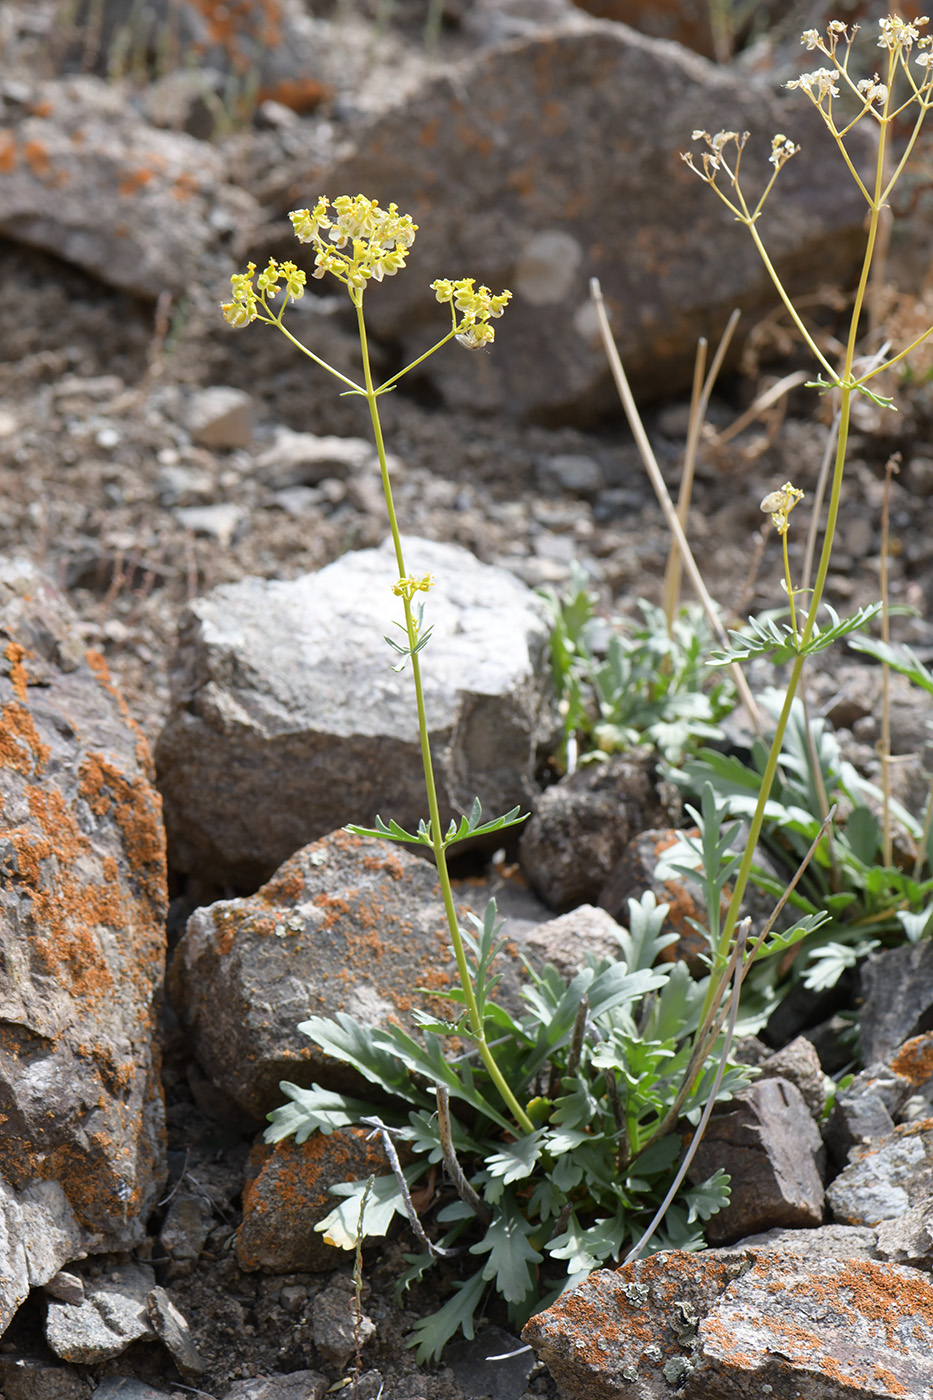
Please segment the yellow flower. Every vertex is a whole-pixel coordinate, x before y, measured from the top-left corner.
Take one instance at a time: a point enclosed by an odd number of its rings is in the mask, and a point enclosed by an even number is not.
[[[405,597],[409,602],[417,591],[429,592],[435,581],[433,574],[428,573],[419,578],[410,574],[398,580],[393,586],[392,590],[395,595]]]
[[[226,321],[236,327],[245,326],[255,319],[258,313],[258,301],[257,294],[252,282],[252,278],[255,271],[255,264],[250,262],[246,273],[240,273],[231,275],[232,298],[230,302],[222,304],[221,309]]]
[[[492,342],[495,337],[494,328],[487,323],[491,320],[501,317],[513,294],[507,290],[494,295],[486,285],[475,289],[475,278],[463,278],[456,281],[448,279],[437,279],[430,285],[440,303],[451,303],[456,340],[469,349],[476,349]]]
[[[315,248],[315,279],[330,273],[359,296],[370,280],[380,281],[404,268],[407,254],[414,241],[417,228],[409,215],[400,214],[394,202],[383,210],[377,202],[360,195],[353,197],[341,194],[331,202],[323,197],[319,198],[313,211],[306,209],[292,211],[289,216],[296,236],[301,243],[309,243]]]

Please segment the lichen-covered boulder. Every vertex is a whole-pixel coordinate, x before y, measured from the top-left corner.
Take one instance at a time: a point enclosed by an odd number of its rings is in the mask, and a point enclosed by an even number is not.
[[[152,784],[148,745],[113,685],[102,658],[78,645],[69,608],[42,577],[25,564],[0,563],[0,1331],[33,1285],[44,1283],[68,1261],[89,1251],[123,1249],[136,1242],[165,1179],[162,1105],[155,1020],[164,967],[165,862],[160,800]]]

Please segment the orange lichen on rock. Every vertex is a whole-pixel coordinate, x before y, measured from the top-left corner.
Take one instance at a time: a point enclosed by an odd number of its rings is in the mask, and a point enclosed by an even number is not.
[[[47,763],[51,752],[50,746],[42,742],[32,716],[28,709],[18,701],[9,701],[0,708],[0,765],[26,776],[40,777]]]
[[[9,678],[15,694],[20,701],[25,702],[27,698],[28,677],[25,668],[22,663],[27,655],[26,649],[20,644],[11,640],[8,644],[4,653],[10,664]]]
[[[933,1077],[933,1032],[928,1032],[905,1041],[891,1063],[890,1068],[897,1074],[908,1080],[914,1087],[928,1083]]]
[[[51,173],[51,168],[47,149],[43,143],[37,140],[31,140],[24,143],[22,154],[24,159],[34,174],[41,180],[47,180]]]
[[[273,100],[300,114],[304,114],[313,110],[332,94],[330,86],[314,78],[309,76],[297,78],[284,78],[259,88],[258,101]]]
[[[161,817],[161,803],[157,794],[141,779],[130,779],[98,753],[88,753],[79,768],[80,784],[79,790],[97,816],[103,815],[113,808],[113,815],[121,834],[131,872],[149,898],[159,905],[165,900],[167,886],[165,846]]]

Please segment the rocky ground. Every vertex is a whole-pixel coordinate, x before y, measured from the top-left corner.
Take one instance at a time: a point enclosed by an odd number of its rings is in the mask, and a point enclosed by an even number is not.
[[[273,449],[283,430],[366,438],[365,409],[335,393],[278,335],[257,325],[235,333],[219,317],[228,268],[156,307],[112,288],[70,263],[7,237],[0,246],[0,552],[36,560],[59,584],[79,615],[82,641],[100,651],[152,744],[168,715],[170,664],[177,622],[187,600],[245,575],[290,579],[385,537],[383,508],[372,474],[294,482],[276,475]],[[562,585],[574,560],[587,569],[609,608],[630,612],[638,596],[657,600],[668,551],[668,534],[627,430],[617,416],[580,415],[556,428],[441,407],[422,385],[384,400],[385,438],[398,461],[396,505],[405,531],[466,545],[483,561],[501,563],[530,585]],[[154,1219],[149,1261],[190,1325],[206,1370],[179,1378],[160,1343],[140,1343],[115,1361],[74,1373],[74,1389],[18,1391],[12,1363],[19,1356],[46,1357],[39,1300],[28,1301],[0,1343],[0,1372],[6,1400],[26,1395],[84,1397],[108,1375],[134,1377],[165,1395],[226,1397],[237,1380],[323,1367],[334,1384],[352,1371],[352,1355],[329,1332],[323,1293],[349,1287],[349,1264],[336,1275],[269,1277],[241,1272],[230,1250],[249,1142],[220,1117],[167,1012],[165,1066],[173,1186],[183,1180],[209,1200],[214,1223],[196,1265],[169,1257]],[[806,363],[784,331],[757,326],[741,371],[726,378],[713,398],[687,529],[711,592],[732,617],[780,603],[777,541],[763,532],[759,500],[789,477],[811,491],[827,436],[826,406],[798,387],[732,437],[727,429],[770,384]],[[902,456],[892,488],[891,599],[919,611],[897,625],[923,657],[931,655],[933,582],[927,520],[933,484],[933,391],[923,373],[900,386],[898,415],[864,411],[855,436],[831,594],[836,605],[854,606],[877,598],[880,505],[885,462],[893,450]],[[245,175],[286,161],[302,141],[332,150],[363,116],[386,102],[393,84],[409,85],[473,49],[478,31],[454,20],[471,7],[450,5],[439,51],[426,53],[421,37],[424,7],[401,4],[384,34],[374,31],[371,6],[343,5],[341,81],[330,103],[296,125],[271,110],[217,138],[226,158]],[[379,1372],[390,1400],[470,1396],[555,1395],[554,1382],[526,1356],[497,1388],[461,1358],[454,1370],[418,1373],[400,1343],[424,1299],[414,1290],[406,1312],[396,1313],[389,1298],[404,1243],[398,1240],[364,1261],[363,1303],[377,1330],[365,1348],[364,1369]],[[0,88],[7,100],[48,62],[53,5],[37,2],[3,5]],[[689,408],[681,397],[647,405],[648,429],[673,490],[678,483]],[[203,390],[225,385],[249,393],[249,419],[220,447],[195,422]],[[350,357],[353,344],[341,314],[325,307],[316,321],[331,354]],[[912,314],[925,270],[906,241],[900,283],[903,316]],[[816,311],[828,340],[838,333],[845,291],[836,288]],[[150,1393],[129,1387],[107,1393],[142,1400]],[[355,1393],[373,1396],[380,1383],[364,1379]],[[375,349],[388,365],[396,350],[385,343]],[[185,889],[176,882],[177,909],[185,908]],[[263,1400],[256,1387],[236,1393]]]

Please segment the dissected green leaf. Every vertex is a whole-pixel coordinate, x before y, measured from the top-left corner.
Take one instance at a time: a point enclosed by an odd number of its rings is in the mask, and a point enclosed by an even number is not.
[[[309,1090],[283,1080],[279,1086],[290,1102],[275,1109],[267,1115],[270,1125],[263,1133],[264,1142],[274,1143],[294,1134],[297,1144],[301,1144],[316,1130],[328,1135],[337,1128],[358,1123],[360,1118],[372,1112],[372,1106],[364,1101],[321,1088],[315,1084]]]
[[[503,1208],[488,1227],[483,1239],[470,1247],[472,1254],[488,1254],[489,1258],[483,1270],[483,1277],[490,1281],[495,1280],[497,1291],[509,1303],[520,1303],[535,1292],[535,1266],[544,1256],[529,1242],[534,1228],[520,1213],[511,1200],[507,1199]]]
[[[460,1330],[468,1341],[474,1337],[474,1317],[486,1287],[485,1271],[480,1271],[467,1281],[454,1285],[454,1292],[447,1302],[431,1315],[420,1319],[414,1325],[413,1334],[407,1345],[417,1347],[416,1359],[419,1364],[439,1360],[446,1344]]]

